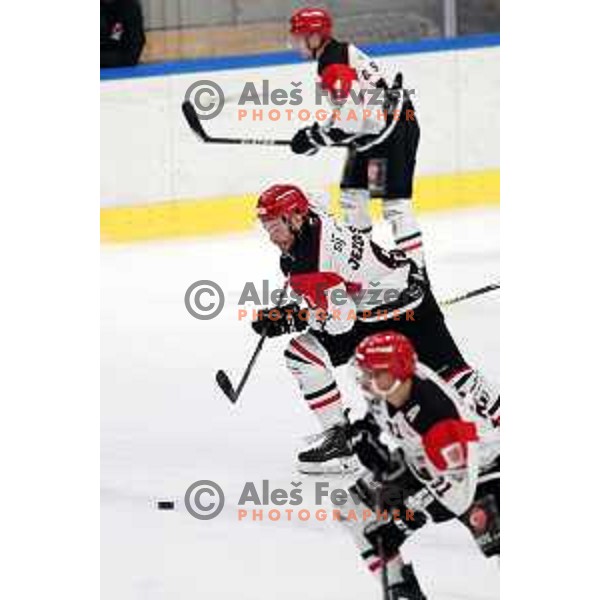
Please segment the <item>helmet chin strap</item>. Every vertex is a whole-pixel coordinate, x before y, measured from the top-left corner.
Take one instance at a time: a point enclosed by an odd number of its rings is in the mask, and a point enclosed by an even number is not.
[[[380,389],[377,385],[376,381],[372,381],[372,388],[374,393],[380,396],[385,399],[386,399],[390,396],[401,386],[403,382],[397,378],[393,385],[389,389],[385,390]]]
[[[311,54],[312,58],[312,60],[317,60],[319,54],[325,46],[329,40],[327,39],[323,39],[322,37],[320,44],[315,48],[311,48],[308,44],[308,39],[306,39],[306,44],[308,49]]]

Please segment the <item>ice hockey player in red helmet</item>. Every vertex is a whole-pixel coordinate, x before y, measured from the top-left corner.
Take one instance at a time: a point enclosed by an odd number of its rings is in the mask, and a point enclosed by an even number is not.
[[[350,425],[352,447],[368,472],[348,489],[355,501],[342,508],[342,518],[352,509],[355,514],[367,515],[367,519],[341,518],[342,524],[351,532],[360,554],[370,571],[377,574],[386,566],[386,598],[393,600],[426,600],[411,564],[404,563],[400,550],[405,541],[424,525],[458,519],[467,527],[486,557],[500,555],[500,482],[499,425],[496,419],[479,411],[472,395],[461,395],[420,360],[410,340],[396,331],[389,330],[369,335],[359,343],[354,353],[353,366],[368,407],[366,416]]]
[[[422,233],[413,211],[413,182],[420,131],[410,94],[403,87],[402,74],[398,73],[390,85],[379,65],[351,43],[338,41],[333,35],[333,18],[325,8],[306,7],[295,10],[290,20],[290,34],[294,45],[304,57],[316,61],[320,87],[329,93],[334,105],[339,91],[347,97],[351,87],[360,95],[352,94],[353,104],[360,98],[361,110],[357,117],[340,118],[339,111],[324,122],[315,121],[312,126],[301,128],[293,138],[292,149],[295,153],[309,156],[317,153],[320,148],[337,143],[349,144],[349,148],[341,183],[341,203],[346,223],[363,231],[367,229],[369,220],[367,214],[371,193],[369,172],[378,173],[378,195],[382,195],[384,219],[390,224],[395,245],[411,256],[425,273]]]
[[[476,394],[480,409],[494,415],[499,409],[499,396],[481,376],[468,365],[454,342],[431,290],[424,282],[415,262],[398,250],[386,251],[366,235],[313,208],[307,196],[298,186],[279,183],[266,189],[258,199],[257,211],[261,224],[281,252],[280,267],[288,279],[296,301],[286,304],[274,313],[269,309],[260,312],[252,325],[256,333],[272,337],[294,333],[284,352],[287,367],[296,380],[307,406],[318,418],[325,432],[318,443],[298,455],[298,469],[306,473],[338,472],[354,468],[356,462],[350,443],[342,395],[335,378],[335,368],[348,363],[357,345],[368,335],[390,329],[408,335],[423,361],[463,394]]]

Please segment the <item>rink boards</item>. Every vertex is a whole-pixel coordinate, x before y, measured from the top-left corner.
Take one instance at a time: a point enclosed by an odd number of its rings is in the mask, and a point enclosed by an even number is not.
[[[318,108],[310,91],[314,86],[314,67],[306,63],[270,64],[266,56],[263,64],[255,57],[251,67],[244,67],[244,60],[227,64],[205,62],[192,72],[181,68],[142,71],[128,70],[128,77],[101,81],[101,240],[123,242],[236,232],[250,229],[254,226],[253,207],[257,191],[275,182],[295,182],[320,195],[335,208],[345,151],[327,149],[315,157],[295,157],[288,148],[203,145],[192,135],[181,115],[180,106],[187,89],[200,79],[214,81],[222,88],[226,101],[222,112],[205,126],[214,135],[290,138],[300,126],[299,107],[314,115]],[[488,36],[481,43],[431,47],[415,45],[402,49],[397,44],[398,54],[389,54],[390,47],[379,46],[379,59],[390,79],[399,68],[404,73],[405,87],[415,89],[415,103],[422,134],[418,157],[415,197],[418,211],[499,203],[499,39]],[[238,106],[238,100],[245,83],[253,82],[259,90],[266,78],[271,89],[289,89],[292,81],[304,91],[302,105],[286,115],[291,106]],[[263,110],[261,118],[242,117],[241,108]],[[269,118],[269,110],[279,108],[280,118]]]

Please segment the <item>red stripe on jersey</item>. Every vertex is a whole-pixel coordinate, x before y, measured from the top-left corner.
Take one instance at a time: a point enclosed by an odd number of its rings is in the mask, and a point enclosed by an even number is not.
[[[452,383],[452,381],[467,373],[472,371],[472,368],[469,366],[465,366],[457,369],[448,374],[444,378],[447,383]]]
[[[427,456],[433,465],[439,470],[443,471],[450,467],[457,468],[465,466],[467,461],[467,443],[477,441],[478,437],[474,423],[455,419],[447,419],[433,426],[423,437],[423,445]]]
[[[374,573],[381,569],[383,565],[383,561],[381,558],[377,558],[372,562],[368,564],[368,567],[370,571]]]
[[[290,345],[299,353],[306,358],[312,362],[320,366],[325,367],[324,362],[318,357],[302,346],[296,339],[291,339]]]
[[[326,290],[344,282],[344,279],[339,275],[333,272],[311,272],[313,273],[297,274],[290,275],[290,284],[292,289],[304,297],[313,306],[327,310],[327,300],[325,294]]]
[[[340,400],[341,396],[339,391],[329,398],[314,402],[309,402],[309,406],[311,410],[317,410],[329,405]]]
[[[417,249],[423,246],[423,243],[420,241],[411,245],[401,248],[404,252],[409,252]]]

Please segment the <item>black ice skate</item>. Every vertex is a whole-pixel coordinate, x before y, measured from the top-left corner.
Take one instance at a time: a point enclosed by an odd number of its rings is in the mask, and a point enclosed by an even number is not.
[[[402,567],[401,573],[402,581],[391,585],[388,591],[388,596],[389,600],[427,600],[421,589],[413,570],[412,565],[407,564]]]
[[[298,470],[303,473],[310,474],[341,474],[358,470],[359,464],[357,458],[353,455],[346,425],[341,423],[328,429],[319,437],[320,443],[298,454]]]

